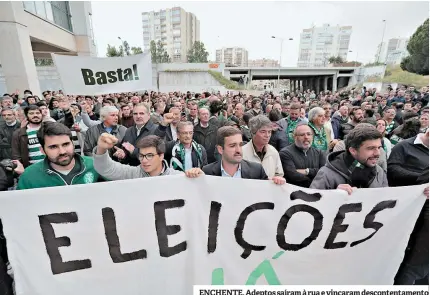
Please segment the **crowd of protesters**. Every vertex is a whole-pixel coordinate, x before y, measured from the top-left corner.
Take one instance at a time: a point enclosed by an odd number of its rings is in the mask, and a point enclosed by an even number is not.
[[[169,92],[119,93],[96,96],[65,95],[60,91],[47,91],[39,98],[27,89],[22,97],[19,93],[5,94],[1,100],[0,143],[0,190],[18,190],[119,180],[135,178],[172,175],[184,173],[187,177],[197,177],[201,175],[266,180],[278,185],[287,183],[313,189],[340,189],[352,194],[356,188],[373,188],[416,185],[428,183],[429,110],[428,105],[428,86],[419,90],[412,86],[402,86],[397,89],[388,88],[379,92],[374,89],[354,89],[350,91],[314,93],[311,89],[278,95],[267,92],[258,96],[246,95],[239,92],[215,93]],[[405,258],[395,279],[395,284],[428,284],[428,204],[427,200],[410,239]],[[7,254],[3,242],[1,259],[7,263]],[[423,193],[428,197],[428,186]],[[9,281],[6,274],[2,281]]]

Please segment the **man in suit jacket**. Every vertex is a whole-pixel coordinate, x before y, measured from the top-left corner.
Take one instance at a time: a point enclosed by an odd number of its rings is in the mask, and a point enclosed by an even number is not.
[[[206,175],[247,179],[254,179],[267,180],[268,178],[261,164],[257,163],[253,163],[242,159],[243,152],[242,151],[242,134],[240,130],[231,126],[226,126],[218,129],[217,136],[217,150],[222,157],[220,161],[204,166],[202,169]],[[276,184],[282,185],[286,183],[285,178],[276,176],[271,179]]]

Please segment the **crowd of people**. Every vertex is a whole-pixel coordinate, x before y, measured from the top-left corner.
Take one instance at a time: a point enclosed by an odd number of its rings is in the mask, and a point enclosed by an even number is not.
[[[352,195],[356,189],[417,185],[429,183],[428,168],[429,125],[428,86],[419,90],[412,86],[401,86],[397,89],[377,90],[362,88],[349,91],[316,93],[311,89],[278,95],[268,92],[255,96],[235,92],[219,93],[161,92],[119,93],[94,96],[65,95],[60,91],[45,91],[40,99],[27,89],[22,97],[19,93],[5,94],[1,99],[0,140],[0,190],[19,190],[120,180],[125,179],[183,174],[191,178],[207,175],[271,181],[276,185],[290,184],[313,189],[341,189]],[[395,279],[395,284],[428,284],[428,199],[411,236],[404,260]],[[4,242],[1,247],[2,266],[7,265],[7,253]],[[4,273],[2,282],[10,282],[8,275]],[[428,197],[428,186],[423,193]]]

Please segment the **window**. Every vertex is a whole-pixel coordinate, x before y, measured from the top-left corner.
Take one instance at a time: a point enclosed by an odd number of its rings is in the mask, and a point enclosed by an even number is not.
[[[46,18],[45,2],[41,1],[34,1],[35,4],[36,14],[41,17],[46,19],[47,17]]]
[[[24,9],[29,12],[36,14],[35,2],[33,1],[23,1]]]
[[[172,18],[172,22],[180,22],[181,20],[180,16],[176,16]]]
[[[71,18],[69,6],[69,1],[24,1],[23,4],[25,10],[40,17],[50,21],[63,28],[67,30],[72,31]]]

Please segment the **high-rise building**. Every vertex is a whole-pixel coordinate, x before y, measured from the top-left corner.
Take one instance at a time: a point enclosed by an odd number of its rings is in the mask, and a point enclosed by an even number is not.
[[[279,67],[279,62],[278,60],[268,59],[262,58],[264,59],[248,60],[248,66],[251,67]]]
[[[400,64],[402,59],[408,55],[407,46],[410,39],[404,38],[390,38],[387,42],[383,42],[378,45],[377,50],[375,56],[375,61],[378,62],[388,64]]]
[[[248,64],[248,52],[245,48],[235,47],[231,47],[227,48],[223,47],[224,48],[218,49],[216,51],[216,62],[219,63],[225,63],[226,66],[247,66]]]
[[[150,51],[150,43],[153,39],[157,43],[160,39],[163,44],[173,63],[174,62],[187,62],[187,53],[191,48],[195,41],[200,41],[200,22],[193,13],[186,12],[185,10],[180,7],[174,7],[174,8],[157,11],[143,12],[142,15],[144,51]]]
[[[322,27],[314,27],[303,30],[300,36],[298,67],[323,67],[328,66],[330,57],[340,57],[346,61],[349,49],[350,38],[352,31],[352,26],[332,26],[324,23]]]

